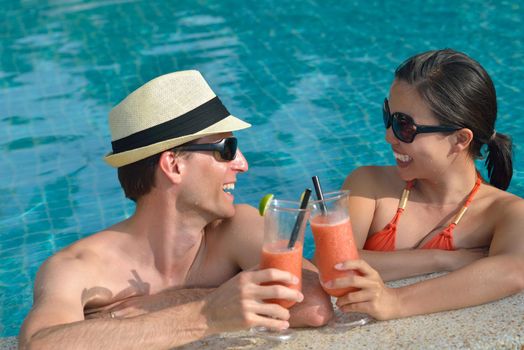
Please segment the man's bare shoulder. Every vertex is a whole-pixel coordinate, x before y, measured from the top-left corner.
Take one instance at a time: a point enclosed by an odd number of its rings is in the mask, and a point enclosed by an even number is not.
[[[75,276],[85,276],[97,273],[106,259],[104,252],[108,250],[100,248],[107,242],[113,234],[111,231],[102,231],[79,240],[69,246],[64,248],[46,260],[40,268],[37,277],[58,277],[67,273],[67,278],[71,278],[76,279]]]
[[[210,238],[209,242],[212,240],[214,246],[224,254],[231,258],[234,262],[243,268],[250,266],[258,262],[258,257],[262,245],[263,237],[263,219],[255,208],[246,204],[235,205],[236,212],[233,217],[217,221],[209,225],[206,231]]]
[[[60,258],[75,257],[78,259],[83,259],[100,257],[104,256],[104,253],[111,252],[111,247],[119,246],[121,242],[127,239],[130,236],[122,230],[119,224],[118,224],[103,230],[87,236],[75,242],[61,250],[57,254]]]
[[[76,276],[80,276],[87,282],[90,276],[99,276],[100,272],[104,271],[104,266],[108,266],[119,253],[120,247],[126,239],[128,235],[118,230],[118,226],[114,226],[81,239],[66,247],[56,253],[45,261],[40,268],[37,277],[36,283],[39,283],[41,278],[53,278],[68,275],[68,278],[76,280]]]
[[[88,237],[84,238],[61,250],[47,259],[39,268],[34,285],[34,301],[32,309],[26,318],[20,333],[22,343],[27,342],[31,335],[41,329],[55,325],[84,320],[84,306],[93,296],[87,292],[94,286],[100,285],[100,282],[108,279],[105,273],[109,257],[107,253],[108,242],[114,234],[110,231],[103,231]],[[104,244],[106,249],[101,249]]]
[[[251,206],[246,204],[237,204],[235,207],[235,214],[233,217],[216,221],[208,226],[211,232],[225,236],[228,236],[242,234],[247,229],[249,229],[263,225],[263,217],[259,216],[258,210]]]
[[[262,241],[263,229],[263,217],[259,215],[258,210],[251,206],[246,204],[235,205],[235,214],[233,217],[216,221],[207,226],[206,232],[209,237],[213,237],[215,244],[220,245],[225,245],[229,246],[236,242],[242,245],[246,241],[253,240],[253,239]]]
[[[89,276],[96,275],[99,268],[98,259],[96,253],[86,250],[75,252],[73,248],[68,247],[47,259],[41,266],[38,271],[35,281],[34,295],[36,300],[44,291],[53,291],[55,287],[62,286],[61,288],[69,290],[80,290],[86,287],[89,283]]]

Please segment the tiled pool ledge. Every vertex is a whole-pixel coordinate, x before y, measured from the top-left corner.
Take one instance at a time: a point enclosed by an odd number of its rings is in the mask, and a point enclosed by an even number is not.
[[[347,330],[328,328],[297,330],[294,339],[282,343],[255,338],[248,332],[231,333],[188,344],[183,349],[197,349],[201,348],[218,349],[352,349],[505,349],[524,350],[524,292],[492,303],[464,309],[387,321],[379,321]],[[389,286],[398,287],[438,275],[434,274],[428,276],[412,278],[388,283]]]
[[[293,339],[282,343],[254,337],[249,331],[229,333],[209,338],[186,345],[182,349],[293,349],[450,349],[515,349],[519,350],[524,348],[524,292],[498,301],[475,307],[452,311],[388,321],[377,321],[367,325],[345,330],[324,327],[319,329],[297,329]],[[388,283],[391,287],[403,286],[435,275],[430,275]],[[16,349],[15,338],[3,338],[0,343],[0,350]]]
[[[17,344],[16,337],[9,337],[5,338],[0,338],[0,349],[3,350],[13,350],[17,349]]]

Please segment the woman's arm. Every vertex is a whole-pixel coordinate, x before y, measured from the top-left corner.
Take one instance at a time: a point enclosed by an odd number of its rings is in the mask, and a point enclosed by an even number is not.
[[[524,202],[521,198],[508,205],[500,206],[492,212],[500,216],[496,225],[494,237],[491,244],[489,256],[478,260],[462,268],[440,277],[424,281],[400,288],[389,288],[384,285],[378,273],[362,260],[345,262],[340,269],[359,269],[364,275],[337,280],[333,286],[337,288],[349,286],[361,288],[358,292],[351,293],[339,299],[337,303],[345,311],[365,312],[378,319],[390,319],[462,308],[481,304],[497,300],[524,290],[524,235],[522,234],[524,225]]]
[[[373,269],[377,270],[384,281],[389,281],[401,279],[434,272],[453,271],[469,264],[487,255],[487,249],[481,248],[475,248],[471,249],[463,249],[452,251],[433,249],[420,249],[400,250],[388,252],[361,250],[360,255]]]

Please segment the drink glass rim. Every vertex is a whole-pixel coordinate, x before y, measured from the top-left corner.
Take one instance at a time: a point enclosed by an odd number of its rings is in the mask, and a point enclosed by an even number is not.
[[[334,191],[323,193],[323,197],[325,197],[321,200],[310,200],[309,205],[322,202],[333,201],[345,196],[349,196],[350,192],[350,190],[336,190],[338,191]]]
[[[307,208],[303,209],[300,208],[301,203],[297,201],[288,200],[276,199],[272,199],[269,204],[268,209],[269,210],[287,211],[292,212],[305,212],[310,211],[309,204]]]

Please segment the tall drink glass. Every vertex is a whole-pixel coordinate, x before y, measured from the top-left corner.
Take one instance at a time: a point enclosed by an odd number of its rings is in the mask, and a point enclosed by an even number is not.
[[[326,288],[324,284],[332,280],[350,275],[356,274],[356,271],[342,271],[336,270],[334,266],[339,263],[350,260],[359,259],[359,255],[353,234],[349,216],[349,191],[337,191],[324,194],[324,199],[311,202],[312,211],[310,218],[310,223],[315,243],[315,250],[314,259],[319,271],[320,279],[324,290],[330,295],[334,297],[339,297],[358,290],[352,287],[335,289]],[[354,326],[366,324],[370,321],[370,317],[364,314],[354,313],[342,314],[340,310],[336,310],[336,316],[331,324],[334,326]]]
[[[302,264],[304,233],[310,213],[310,208],[300,209],[300,203],[296,202],[272,199],[264,215],[264,240],[261,255],[260,269],[274,268],[287,271],[298,277],[300,282],[298,284],[274,283],[267,284],[280,284],[293,289],[301,291],[302,281]],[[274,339],[285,340],[290,339],[293,333],[290,329],[282,331],[272,331],[263,327],[257,327],[253,329],[257,334]],[[296,302],[286,300],[276,299],[263,300],[268,303],[276,303],[287,309],[293,306]]]

